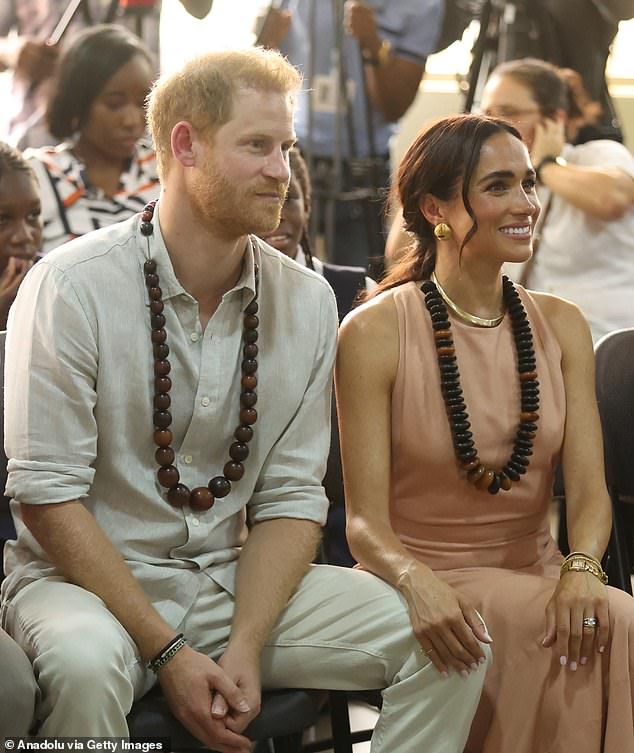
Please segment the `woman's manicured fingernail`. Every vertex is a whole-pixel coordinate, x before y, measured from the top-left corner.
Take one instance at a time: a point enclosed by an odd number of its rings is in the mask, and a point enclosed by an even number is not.
[[[448,679],[449,677],[449,675],[447,671],[442,669],[441,674],[444,679]]]
[[[477,663],[474,662],[470,665],[472,670],[477,671],[479,667],[479,666]]]
[[[484,631],[484,635],[485,639],[489,642],[493,642],[493,640],[489,633],[488,634],[488,630],[485,629]]]
[[[567,664],[567,657],[565,656],[560,656],[560,662],[561,666],[566,666]]]
[[[479,661],[479,664],[483,664],[486,663],[486,657],[482,656],[481,656],[478,661]]]
[[[577,670],[577,662],[573,661],[570,664],[570,670],[574,672],[575,671]]]
[[[588,657],[583,656],[583,657],[580,658],[580,665],[586,665],[588,662]]]
[[[465,669],[464,669],[460,671],[460,673],[464,678],[468,678],[469,674],[467,670]]]
[[[600,654],[605,652],[605,646],[600,646],[598,650]]]
[[[238,703],[238,708],[240,711],[245,713],[250,711],[250,708],[246,700],[243,700]]]

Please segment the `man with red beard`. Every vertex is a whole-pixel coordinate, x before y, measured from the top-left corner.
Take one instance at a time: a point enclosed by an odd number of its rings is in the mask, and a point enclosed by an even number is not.
[[[158,680],[174,714],[206,745],[221,752],[246,753],[251,745],[242,732],[259,711],[260,687],[384,688],[384,705],[372,750],[381,753],[427,750],[461,753],[480,693],[489,649],[470,670],[441,677],[419,645],[398,592],[369,573],[311,564],[328,507],[321,483],[328,450],[331,376],[337,321],[334,297],[326,282],[254,237],[277,227],[289,177],[288,153],[294,142],[293,109],[300,76],[277,52],[253,51],[208,54],[159,82],[150,95],[148,120],[157,151],[162,194],[141,216],[87,235],[47,255],[27,277],[11,314],[7,346],[6,427],[9,481],[19,538],[5,557],[9,574],[3,590],[7,628],[36,664],[42,692],[39,735],[126,737],[126,716],[133,702]],[[488,639],[474,614],[480,641]]]

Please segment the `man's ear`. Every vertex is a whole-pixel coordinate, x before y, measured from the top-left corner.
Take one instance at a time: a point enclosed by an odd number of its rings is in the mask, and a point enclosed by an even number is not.
[[[171,134],[171,149],[175,160],[185,167],[192,167],[195,163],[194,141],[195,137],[193,126],[188,121],[179,121],[173,128]]]
[[[421,201],[419,208],[422,214],[429,223],[434,227],[441,222],[446,222],[445,214],[442,206],[438,199],[431,194],[426,194]]]

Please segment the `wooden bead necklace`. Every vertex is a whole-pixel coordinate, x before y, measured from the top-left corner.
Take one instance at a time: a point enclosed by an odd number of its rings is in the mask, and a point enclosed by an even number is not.
[[[466,471],[468,480],[479,489],[486,490],[491,494],[497,494],[501,489],[507,491],[526,473],[532,453],[533,441],[536,436],[539,404],[539,383],[537,379],[536,364],[532,332],[526,312],[519,295],[510,279],[503,275],[503,300],[510,317],[517,356],[517,366],[521,395],[521,407],[520,418],[510,459],[501,470],[491,468],[480,461],[470,429],[469,417],[463,395],[447,307],[434,282],[427,280],[421,286],[425,299],[425,303],[431,318],[440,374],[441,388],[450,426],[455,454],[461,467]]]
[[[249,455],[248,444],[254,436],[253,426],[257,420],[256,402],[258,339],[258,306],[259,278],[257,265],[255,269],[255,295],[244,311],[242,342],[243,352],[239,419],[240,423],[233,434],[235,441],[229,447],[230,459],[224,466],[222,475],[214,476],[206,486],[197,487],[192,490],[180,482],[180,473],[174,464],[175,453],[171,445],[173,437],[169,428],[173,420],[169,410],[171,399],[169,394],[172,384],[169,374],[171,370],[165,325],[164,306],[156,262],[151,258],[150,237],[153,233],[152,221],[156,200],[146,205],[141,216],[141,232],[148,240],[148,258],[144,265],[144,273],[150,301],[151,338],[154,358],[155,393],[153,403],[154,441],[158,447],[155,458],[159,466],[157,477],[160,485],[167,490],[167,500],[174,507],[181,508],[188,505],[194,510],[202,511],[210,509],[216,500],[227,496],[231,490],[231,482],[239,481],[244,474],[243,462]]]

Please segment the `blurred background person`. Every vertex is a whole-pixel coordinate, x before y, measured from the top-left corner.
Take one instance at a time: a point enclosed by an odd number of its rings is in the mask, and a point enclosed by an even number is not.
[[[275,8],[271,8],[257,40],[260,44],[279,48],[304,74],[305,82],[296,125],[300,147],[307,158],[314,187],[314,227],[325,234],[329,258],[336,263],[366,266],[370,256],[379,267],[384,247],[382,190],[388,186],[390,171],[389,150],[396,123],[412,104],[424,72],[426,57],[435,50],[441,34],[444,9],[443,0],[393,0],[388,4],[377,0],[325,2],[310,0],[284,0]]]
[[[7,130],[4,136],[8,142],[21,148],[45,146],[51,143],[44,116],[52,77],[62,46],[67,44],[66,33],[70,40],[80,29],[104,22],[115,22],[133,31],[144,40],[152,54],[158,73],[160,1],[144,2],[136,0],[44,0],[3,0],[0,4],[0,71],[7,69],[13,72],[10,96],[3,104],[3,122]],[[214,0],[180,0],[181,5],[194,17],[201,19],[207,15]]]
[[[583,103],[588,101],[578,77],[541,60],[528,58],[501,64],[494,70],[483,91],[481,105],[483,112],[510,121],[520,132],[527,146],[538,177],[538,192],[543,209],[536,231],[534,258],[521,270],[508,270],[530,288],[553,293],[579,304],[589,322],[595,342],[609,331],[634,325],[634,158],[622,144],[612,140],[595,140],[573,146],[579,126],[584,122]]]
[[[38,184],[33,170],[19,152],[4,142],[0,142],[0,330],[6,330],[8,312],[17,292],[19,286],[41,248],[42,236],[41,207]]]
[[[101,25],[82,31],[61,56],[47,112],[50,131],[61,143],[56,146],[27,151],[25,155],[39,177],[42,205],[44,252],[94,229],[126,219],[143,208],[146,203],[157,196],[159,189],[153,148],[145,138],[144,105],[155,73],[150,53],[140,39],[124,28],[114,25]]]

